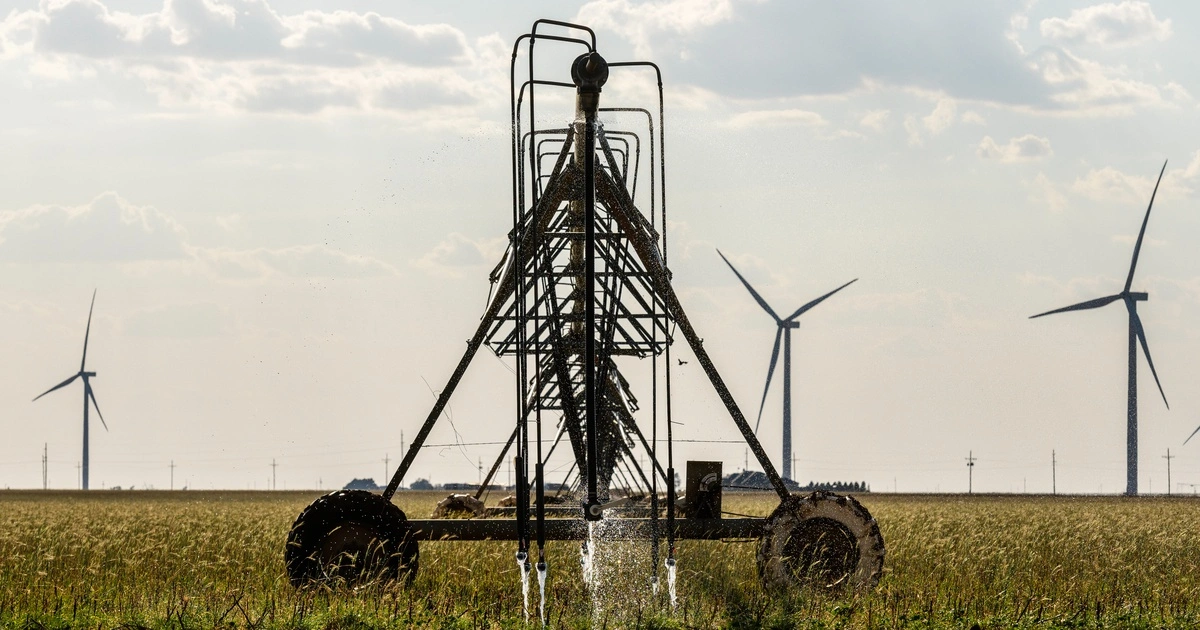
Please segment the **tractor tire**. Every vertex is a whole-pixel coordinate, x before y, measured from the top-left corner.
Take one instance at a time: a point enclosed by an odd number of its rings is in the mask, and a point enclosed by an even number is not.
[[[418,543],[411,538],[411,526],[402,510],[381,496],[364,490],[339,490],[319,498],[303,510],[292,525],[285,549],[285,561],[290,582],[297,588],[315,584],[356,586],[373,581],[383,582],[405,580],[410,584],[417,573],[419,561]]]
[[[806,496],[792,496],[781,503],[766,521],[766,533],[760,543],[757,556],[759,575],[765,586],[780,589],[813,588],[831,591],[848,589],[867,590],[875,587],[882,576],[885,546],[877,523],[865,507],[852,497],[818,491]]]

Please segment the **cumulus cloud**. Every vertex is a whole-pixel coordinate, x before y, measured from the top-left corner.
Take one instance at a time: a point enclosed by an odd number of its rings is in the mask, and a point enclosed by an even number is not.
[[[1157,172],[1147,175],[1130,175],[1110,166],[1090,169],[1086,175],[1076,178],[1071,187],[1072,192],[1094,201],[1130,204],[1144,204],[1148,202],[1158,176]],[[1194,184],[1200,176],[1200,150],[1193,154],[1190,162],[1182,168],[1168,169],[1164,172],[1157,194],[1157,199],[1187,197],[1195,194]]]
[[[923,142],[917,120],[914,116],[910,115],[905,117],[904,128],[907,134],[908,144],[911,146],[921,146]]]
[[[819,113],[798,109],[783,109],[781,110],[762,110],[743,112],[732,117],[729,122],[730,126],[736,128],[757,128],[771,126],[793,125],[810,126],[820,126],[828,123]]]
[[[1056,93],[1051,97],[1052,101],[1068,109],[1114,113],[1129,112],[1133,107],[1161,104],[1163,100],[1160,90],[1153,85],[1127,77],[1128,69],[1108,67],[1096,62],[1079,57],[1064,49],[1053,47],[1043,47],[1033,58],[1031,66],[1039,71],[1047,83],[1056,88]]]
[[[284,60],[308,65],[343,67],[372,64],[381,59],[419,66],[451,66],[469,53],[464,34],[447,25],[415,26],[375,13],[309,11],[294,15],[280,15],[264,0],[166,0],[159,11],[136,15],[109,9],[101,0],[58,0],[31,12],[9,14],[6,23],[23,23],[31,32],[35,51],[61,53],[93,58],[170,57],[228,61],[239,60]]]
[[[1100,116],[1127,115],[1134,108],[1163,104],[1164,96],[1178,100],[1170,76],[1152,84],[1147,78],[1163,71],[1132,59],[1131,67],[1104,65],[1062,47],[1092,41],[1118,46],[1170,36],[1170,20],[1158,20],[1143,1],[1103,4],[1077,11],[1066,18],[1050,18],[1042,23],[1043,37],[1030,47],[1028,8],[1013,7],[1011,3],[936,2],[937,12],[914,12],[902,4],[873,6],[871,11],[851,11],[841,4],[742,0],[662,0],[637,4],[630,0],[595,0],[582,7],[577,18],[624,35],[641,57],[660,58],[678,54],[680,59],[672,65],[672,77],[735,99],[777,99],[838,96],[883,88],[943,94],[948,100],[937,113],[923,119],[925,133],[934,134],[960,119],[951,108],[971,101],[1028,113]]]
[[[986,119],[976,111],[970,110],[963,113],[960,117],[961,122],[969,124],[975,124],[982,125],[986,124]]]
[[[1066,18],[1047,18],[1040,23],[1041,34],[1049,39],[1085,42],[1109,46],[1129,46],[1151,41],[1164,41],[1172,35],[1171,19],[1160,20],[1155,16],[1148,2],[1126,0],[1119,3],[1106,3],[1075,10]]]
[[[1030,134],[1026,135],[1012,138],[1005,145],[1000,145],[990,136],[984,136],[977,148],[977,156],[986,159],[995,159],[1005,163],[1028,161],[1049,157],[1054,154],[1048,139]]]
[[[494,265],[499,261],[505,246],[505,238],[474,240],[459,233],[451,233],[424,255],[413,262],[414,266],[434,274],[455,277],[461,277],[465,269],[471,269],[483,265]]]
[[[881,131],[884,127],[890,115],[890,110],[882,109],[884,110],[873,110],[866,113],[859,121],[860,126],[877,131]]]
[[[662,0],[647,2],[634,2],[630,0],[594,0],[580,8],[575,21],[592,27],[615,31],[633,43],[636,52],[639,56],[646,57],[654,55],[653,44],[660,40],[663,34],[687,34],[731,19],[734,15],[734,0]],[[687,56],[683,50],[681,56]]]
[[[957,116],[957,104],[951,99],[943,98],[939,99],[933,111],[927,116],[922,119],[924,125],[932,134],[937,135],[954,124]]]
[[[0,23],[0,54],[7,58],[24,57],[39,76],[61,80],[78,75],[96,76],[120,86],[135,78],[162,106],[224,108],[311,114],[332,108],[407,109],[477,102],[481,88],[463,79],[462,72],[469,71],[477,56],[460,30],[445,24],[413,25],[376,13],[307,11],[294,14],[279,13],[265,0],[165,0],[157,11],[135,14],[115,10],[100,0],[56,0],[31,11],[11,12]]]
[[[186,256],[186,232],[180,224],[168,215],[150,206],[136,206],[113,192],[106,192],[80,206],[39,205],[20,210],[0,213],[0,260],[8,262],[126,262],[148,260],[178,259]]]
[[[1031,202],[1044,205],[1052,212],[1060,212],[1067,208],[1068,202],[1066,197],[1058,188],[1044,173],[1039,172],[1029,187],[1030,191],[1029,198]]]

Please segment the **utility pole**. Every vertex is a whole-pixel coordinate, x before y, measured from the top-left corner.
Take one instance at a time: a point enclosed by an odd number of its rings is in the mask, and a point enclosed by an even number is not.
[[[42,459],[43,486],[43,490],[48,490],[48,478],[47,474],[48,460],[47,456],[48,454],[48,443],[44,443],[44,447]]]
[[[82,475],[81,471],[82,467],[81,463],[77,462],[76,469],[77,467],[77,480],[78,488],[82,490]]]
[[[975,464],[976,458],[973,457],[973,451],[969,451],[969,456],[966,458],[969,475],[969,481],[968,494],[973,494],[973,468]]]
[[[172,459],[169,465],[170,471],[170,488],[173,492],[173,484],[174,470],[176,467]]]
[[[275,459],[273,458],[271,465],[272,470],[271,487],[272,491],[276,489],[276,471],[277,465]]]
[[[743,470],[744,472],[748,471],[748,449],[744,449],[744,465]]]
[[[1168,481],[1167,488],[1167,493],[1169,497],[1171,494],[1171,465],[1170,460],[1175,457],[1170,454],[1170,451],[1168,447],[1167,453],[1164,457],[1167,461],[1167,477]]]
[[[482,486],[482,463],[481,458],[477,458],[478,464],[477,463],[478,469],[478,479],[477,486]]]
[[[1056,452],[1052,448],[1052,494],[1056,495]]]
[[[390,461],[389,454],[385,452],[385,457],[383,460],[385,464],[385,473],[382,479],[386,482],[389,478],[390,465]]]

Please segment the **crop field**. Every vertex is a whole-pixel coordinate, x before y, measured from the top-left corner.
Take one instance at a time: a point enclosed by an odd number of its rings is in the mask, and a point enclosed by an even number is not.
[[[887,544],[886,572],[876,591],[835,596],[811,592],[765,592],[757,580],[753,542],[680,542],[678,607],[671,611],[664,589],[652,596],[647,583],[648,544],[602,542],[598,551],[601,588],[594,594],[581,585],[578,544],[554,542],[548,549],[547,617],[553,627],[631,627],[969,628],[1194,627],[1200,624],[1200,500],[1189,498],[1126,498],[1017,496],[899,496],[867,494],[860,497],[879,522]],[[311,492],[0,492],[0,626],[27,628],[225,628],[526,627],[513,542],[422,543],[420,573],[413,586],[369,585],[354,590],[292,589],[285,574],[281,548],[293,518],[318,494]],[[770,494],[725,494],[726,511],[764,515],[777,504]],[[407,492],[396,500],[412,518],[424,518],[444,492]],[[536,627],[537,579],[529,592]]]

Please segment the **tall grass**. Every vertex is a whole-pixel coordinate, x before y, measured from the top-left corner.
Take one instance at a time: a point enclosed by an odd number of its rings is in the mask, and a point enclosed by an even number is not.
[[[896,496],[865,495],[860,498],[879,521],[888,547],[885,575],[876,591],[864,594],[779,593],[763,591],[757,580],[753,542],[679,542],[679,608],[671,611],[663,589],[656,598],[648,591],[648,544],[600,542],[601,590],[596,598],[581,584],[577,543],[550,543],[547,612],[552,626],[899,628],[1044,627],[1197,627],[1200,620],[1200,501],[1187,498],[1116,498]],[[281,549],[292,520],[317,494],[298,492],[0,492],[0,627],[296,628],[442,627],[453,628],[525,627],[513,542],[422,543],[420,573],[412,588],[373,584],[354,590],[293,590],[285,575]],[[726,494],[724,507],[731,512],[766,515],[777,503],[770,495]],[[426,517],[440,493],[403,493],[396,500],[414,519]],[[530,604],[538,602],[535,579]]]

